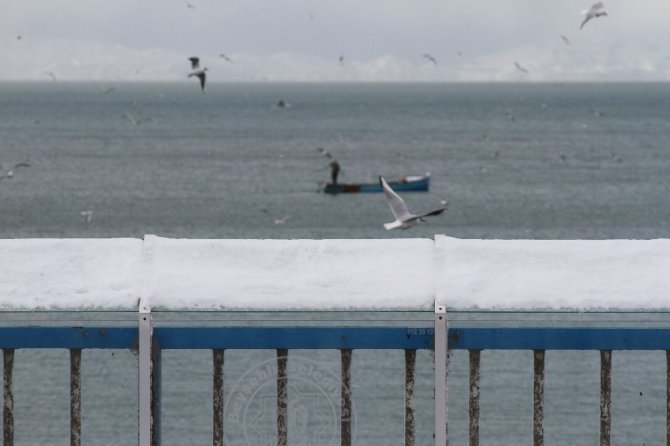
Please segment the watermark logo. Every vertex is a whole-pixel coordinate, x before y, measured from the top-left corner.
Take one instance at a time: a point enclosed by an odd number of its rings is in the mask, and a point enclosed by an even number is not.
[[[290,356],[287,362],[287,418],[288,444],[301,446],[324,445],[340,445],[341,405],[341,381],[339,377],[339,367],[335,370],[329,370],[323,363],[300,357]],[[235,384],[226,399],[224,414],[224,428],[227,444],[234,444],[228,441],[228,437],[235,437],[235,444],[239,444],[241,435],[248,445],[259,446],[277,445],[277,362],[275,358],[258,364],[242,376]],[[351,423],[352,441],[355,436],[355,409],[352,402],[351,413],[348,418]]]

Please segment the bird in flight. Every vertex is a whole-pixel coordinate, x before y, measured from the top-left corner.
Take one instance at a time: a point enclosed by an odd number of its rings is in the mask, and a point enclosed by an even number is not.
[[[591,6],[591,8],[587,10],[584,10],[580,13],[585,16],[585,17],[581,24],[580,29],[583,29],[584,25],[591,20],[603,16],[607,16],[607,12],[603,11],[604,4],[600,1]]]
[[[516,61],[514,61],[514,64],[517,70],[523,73],[528,73],[528,70],[519,63]]]
[[[561,38],[566,45],[570,45],[570,40],[564,35],[560,35]]]
[[[206,75],[207,67],[201,68],[200,66],[198,57],[190,57],[189,59],[191,62],[192,67],[192,71],[188,75],[189,78],[194,76],[198,77],[200,81],[201,89],[204,93],[206,80]]]
[[[225,54],[223,53],[222,53],[218,56],[221,58],[225,60],[230,63],[233,63],[233,60]]]
[[[5,169],[0,163],[0,180],[5,179],[9,179],[13,178],[15,173],[14,171],[18,169],[19,168],[25,168],[30,167],[30,164],[26,162],[15,163],[11,168]]]
[[[426,53],[421,56],[423,57],[430,61],[435,65],[439,64],[438,63],[437,60],[431,55]]]
[[[447,203],[443,201],[443,207],[424,213],[417,215],[410,213],[404,201],[388,184],[384,178],[380,175],[379,179],[381,186],[390,208],[395,218],[395,221],[384,224],[385,229],[389,230],[396,229],[406,229],[414,226],[423,221],[425,217],[438,215],[447,210]]]

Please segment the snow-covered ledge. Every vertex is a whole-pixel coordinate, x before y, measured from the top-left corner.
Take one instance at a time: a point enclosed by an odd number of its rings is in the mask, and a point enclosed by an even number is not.
[[[513,310],[653,310],[670,308],[670,240],[539,241],[535,240],[464,240],[438,235],[434,239],[332,240],[213,240],[169,239],[148,235],[143,239],[24,239],[0,240],[0,310],[108,310],[137,311],[140,299],[155,310],[404,310],[433,311],[435,300],[452,309]]]

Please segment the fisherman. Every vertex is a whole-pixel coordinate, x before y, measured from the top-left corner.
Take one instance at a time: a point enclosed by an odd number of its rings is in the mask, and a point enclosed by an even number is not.
[[[331,172],[331,184],[337,185],[337,180],[340,170],[340,166],[336,159],[328,152],[320,147],[316,149],[321,154],[331,160],[329,164],[324,169],[330,168]]]
[[[329,165],[331,172],[331,182],[333,185],[337,185],[337,180],[340,169],[339,162],[338,164],[337,160],[333,159],[330,163]]]

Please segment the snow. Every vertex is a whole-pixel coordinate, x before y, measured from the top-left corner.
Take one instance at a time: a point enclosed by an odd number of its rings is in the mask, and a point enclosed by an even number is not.
[[[95,308],[107,310],[136,309],[141,291],[140,287],[142,248],[142,241],[138,239],[14,239],[0,241],[0,310],[81,309]]]
[[[362,240],[206,240],[168,239],[150,236],[145,239],[152,258],[149,272],[151,284],[147,298],[151,308],[259,309],[377,309],[384,308],[407,309],[414,308],[431,309],[433,305],[432,270],[433,241],[428,239]]]
[[[0,240],[0,310],[65,310],[86,309],[138,311],[138,301],[156,310],[433,310],[434,301],[447,305],[447,309],[516,310],[643,310],[668,309],[670,300],[670,240],[466,240],[437,235],[435,239],[333,240],[265,240],[221,239],[211,240],[171,239],[148,235],[143,239],[30,239]]]
[[[452,309],[525,310],[639,310],[666,309],[670,306],[670,239],[651,240],[463,240],[441,236],[435,236],[438,269],[436,284],[436,299]]]

